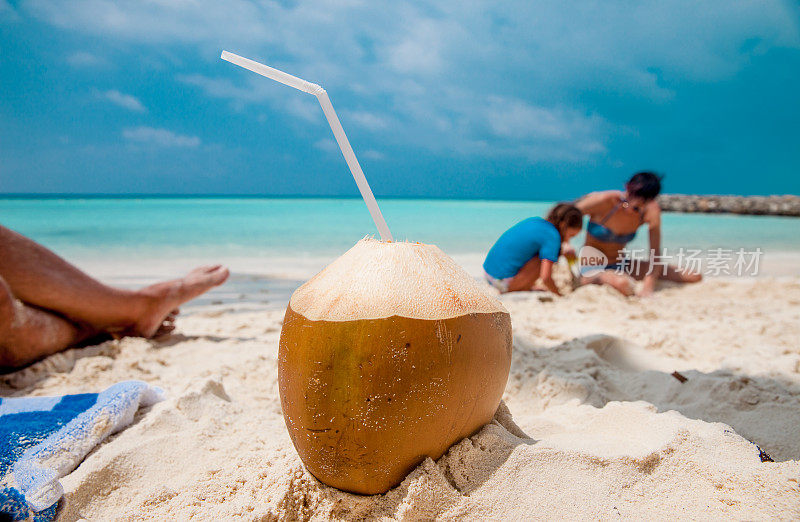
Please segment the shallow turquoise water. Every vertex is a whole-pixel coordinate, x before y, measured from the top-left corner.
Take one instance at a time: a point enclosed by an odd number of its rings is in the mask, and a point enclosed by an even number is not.
[[[163,258],[229,258],[334,256],[344,251],[363,236],[377,234],[363,201],[355,199],[154,198],[98,198],[68,199],[0,199],[0,223],[35,239],[65,256],[86,257],[132,262],[157,256]],[[483,255],[505,229],[520,220],[533,215],[544,215],[551,202],[527,202],[388,199],[379,202],[395,238],[436,244],[451,255]],[[684,214],[665,214],[663,221],[664,245],[668,248],[760,248],[765,252],[800,252],[800,219],[778,217]],[[646,230],[642,229],[632,247],[646,247]]]

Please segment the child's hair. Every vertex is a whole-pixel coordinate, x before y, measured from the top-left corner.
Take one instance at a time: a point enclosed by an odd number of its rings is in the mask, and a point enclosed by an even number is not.
[[[635,174],[629,179],[625,186],[629,194],[633,196],[639,197],[647,201],[655,199],[661,191],[661,179],[664,177],[648,171],[643,171]]]
[[[556,227],[562,233],[562,225],[566,228],[582,228],[583,222],[583,216],[580,210],[574,205],[570,203],[558,203],[551,208],[547,215],[546,219]]]

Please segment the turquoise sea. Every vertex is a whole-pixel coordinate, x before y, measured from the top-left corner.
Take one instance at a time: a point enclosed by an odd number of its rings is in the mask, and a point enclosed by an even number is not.
[[[0,198],[0,223],[39,241],[80,266],[100,271],[107,277],[123,274],[153,277],[182,270],[196,262],[226,262],[236,271],[278,277],[306,278],[365,236],[378,234],[361,199],[325,199],[222,197],[75,197],[15,198]],[[526,217],[545,214],[552,202],[454,200],[387,199],[378,201],[395,238],[436,244],[474,273],[479,272],[483,255],[506,228]],[[761,248],[766,265],[780,265],[780,273],[799,274],[800,266],[800,219],[777,217],[685,214],[665,214],[663,220],[663,242],[666,249]],[[632,247],[646,248],[646,231],[642,228]],[[578,247],[582,238],[572,241]]]

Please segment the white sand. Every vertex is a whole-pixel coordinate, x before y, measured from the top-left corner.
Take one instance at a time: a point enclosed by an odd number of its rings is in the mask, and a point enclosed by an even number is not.
[[[764,279],[735,281],[713,280],[693,286],[663,289],[651,300],[626,299],[603,287],[584,287],[560,300],[537,294],[509,295],[503,300],[511,312],[515,336],[512,371],[502,406],[493,424],[453,447],[439,462],[425,461],[398,487],[379,497],[357,497],[325,487],[305,472],[284,428],[276,382],[276,357],[282,311],[235,311],[199,309],[179,319],[179,334],[162,343],[128,339],[56,355],[28,369],[3,378],[4,395],[42,395],[99,390],[122,379],[142,379],[167,389],[170,399],[138,415],[135,424],[99,447],[63,482],[66,490],[60,519],[243,519],[360,517],[498,519],[562,518],[695,519],[799,519],[800,511],[800,279]],[[763,462],[753,441],[778,462]],[[677,369],[687,380],[683,383],[669,374]]]

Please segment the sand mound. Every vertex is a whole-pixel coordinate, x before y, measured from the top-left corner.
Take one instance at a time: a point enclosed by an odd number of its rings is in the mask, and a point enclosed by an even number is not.
[[[275,361],[282,312],[199,312],[179,319],[180,335],[161,343],[130,339],[69,352],[2,379],[5,395],[65,393],[99,389],[123,379],[143,379],[166,389],[170,398],[137,415],[134,424],[99,447],[63,482],[66,490],[60,519],[162,519],[384,518],[417,519],[429,517],[479,519],[559,518],[663,518],[676,515],[692,518],[800,519],[800,443],[794,432],[800,423],[800,352],[796,332],[800,303],[790,297],[800,286],[797,281],[762,280],[758,281],[711,281],[692,287],[666,289],[651,301],[626,300],[600,287],[581,288],[564,299],[542,300],[535,294],[504,297],[515,328],[514,361],[504,401],[491,424],[457,444],[437,462],[426,460],[398,487],[379,497],[349,495],[322,485],[305,471],[287,435],[280,409]]]
[[[800,513],[796,493],[800,463],[762,463],[757,447],[724,425],[688,419],[675,412],[659,413],[647,403],[609,403],[600,410],[589,406],[564,406],[551,409],[546,419],[530,419],[541,438],[534,441],[515,425],[504,405],[491,424],[455,446],[437,462],[426,460],[398,487],[381,496],[365,497],[347,494],[325,486],[305,472],[285,433],[278,413],[253,420],[244,407],[229,397],[219,381],[209,380],[164,404],[157,405],[143,420],[94,453],[64,482],[69,493],[60,517],[67,520],[82,518],[225,519],[236,516],[254,519],[295,516],[299,518],[362,517],[410,518],[453,517],[517,519],[521,514],[538,513],[547,518],[612,516],[655,517],[668,511],[745,518],[756,512],[766,517]]]

